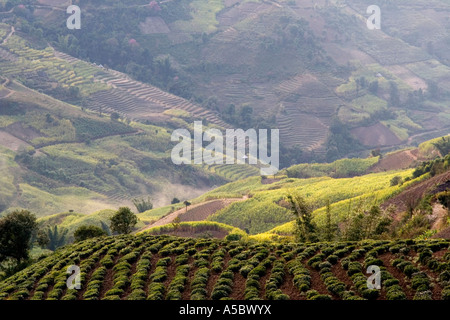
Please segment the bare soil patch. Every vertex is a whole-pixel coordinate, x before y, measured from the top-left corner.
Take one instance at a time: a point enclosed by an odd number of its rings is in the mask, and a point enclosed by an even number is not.
[[[378,258],[383,261],[383,264],[386,268],[389,273],[397,279],[399,280],[399,284],[407,297],[408,300],[412,300],[414,296],[414,291],[410,288],[405,275],[399,270],[391,265],[391,261],[393,257],[392,253],[384,253],[386,254],[379,255]]]
[[[16,122],[6,127],[5,131],[6,131],[17,138],[26,141],[30,141],[36,138],[46,136],[30,127],[25,127],[22,123],[18,122]]]
[[[285,267],[285,276],[283,284],[280,286],[280,290],[285,294],[287,294],[290,298],[290,300],[306,300],[306,296],[301,294],[301,292],[294,286],[293,281],[293,277]]]
[[[418,89],[427,90],[428,88],[428,84],[427,86],[426,81],[419,77],[415,74],[405,67],[401,65],[390,65],[389,67],[389,71],[397,76],[410,86],[413,90],[420,90]]]
[[[394,218],[399,218],[399,213],[407,211],[407,204],[413,199],[419,199],[423,197],[426,193],[431,193],[441,185],[447,183],[450,179],[450,172],[446,172],[426,180],[413,185],[409,187],[401,193],[386,201],[380,206],[385,209],[391,205],[395,206],[396,209],[394,214]]]
[[[450,239],[450,227],[447,228],[439,232],[432,237],[432,238],[445,239]]]
[[[159,226],[162,226],[173,222],[175,218],[180,217],[180,221],[202,221],[219,210],[224,208],[234,202],[239,201],[245,199],[234,198],[225,199],[213,200],[189,206],[186,212],[186,208],[182,208],[171,213],[162,218],[146,227],[144,230]]]
[[[246,278],[245,278],[238,272],[236,272],[234,277],[233,284],[233,292],[231,293],[229,297],[233,300],[244,300],[245,294],[244,296],[246,282]]]
[[[21,147],[27,147],[31,146],[31,145],[24,141],[8,133],[9,132],[0,131],[0,145],[1,145],[9,149],[17,152]]]
[[[398,170],[405,169],[413,167],[417,162],[425,159],[419,156],[419,149],[415,149],[411,150],[405,150],[393,153],[385,156],[377,163],[367,171],[374,172],[379,172],[393,170]]]
[[[401,141],[397,136],[384,125],[380,123],[367,127],[361,127],[351,130],[351,133],[363,144],[369,146],[385,146],[389,145],[390,146],[399,144]]]

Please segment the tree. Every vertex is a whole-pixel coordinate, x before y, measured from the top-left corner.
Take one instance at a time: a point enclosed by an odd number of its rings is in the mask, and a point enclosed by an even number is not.
[[[390,181],[390,186],[402,185],[403,181],[402,177],[400,176],[394,176]]]
[[[437,148],[443,158],[444,157],[449,153],[450,153],[450,138],[441,137],[441,140],[438,141],[434,143],[432,143],[435,148]]]
[[[291,207],[291,211],[296,218],[296,232],[299,242],[317,242],[316,227],[312,220],[312,211],[310,207],[302,197],[298,194],[290,194],[285,198],[289,203]]]
[[[148,197],[147,200],[143,199],[133,199],[132,201],[139,213],[145,212],[145,211],[153,209],[153,204],[151,201],[150,197]]]
[[[355,214],[351,218],[347,220],[347,227],[345,233],[345,240],[352,241],[359,241],[365,239],[372,238],[376,238],[386,231],[388,231],[387,227],[391,224],[392,220],[386,214],[381,211],[380,207],[376,205],[372,205],[368,211],[364,210],[362,207],[362,201],[359,207],[355,209]]]
[[[378,93],[379,85],[378,80],[376,80],[370,83],[368,88],[369,90],[373,95],[377,95]]]
[[[450,191],[443,191],[445,192],[441,192],[435,195],[436,198],[439,202],[442,205],[448,210],[450,210]]]
[[[174,197],[171,202],[171,204],[175,204],[180,203],[180,200],[178,198]]]
[[[390,81],[390,90],[389,105],[398,107],[400,103],[400,98],[397,84],[393,81]]]
[[[334,238],[336,229],[334,225],[333,226],[332,221],[331,208],[330,201],[328,198],[326,208],[326,216],[325,235],[325,241],[332,241]]]
[[[186,207],[186,211],[187,213],[187,209],[190,204],[191,206],[191,203],[190,202],[186,200],[186,201],[183,202]]]
[[[110,118],[112,121],[116,121],[119,120],[120,116],[117,112],[113,112],[112,114],[111,112]]]
[[[112,232],[116,232],[120,234],[128,234],[132,231],[138,220],[135,214],[131,212],[130,208],[126,207],[121,207],[110,219],[111,222],[110,227]]]
[[[74,233],[75,242],[83,241],[84,240],[97,237],[105,236],[108,234],[103,229],[96,226],[91,225],[89,226],[80,226]]]
[[[376,156],[380,157],[380,159],[382,158],[382,154],[380,149],[378,148],[379,149],[375,149],[371,151],[371,155],[374,157],[378,157]]]
[[[20,211],[16,210],[0,220],[0,262],[10,258],[15,260],[18,264],[23,261],[29,258],[29,250],[31,246],[31,241],[37,230],[36,216],[25,209]]]
[[[179,215],[177,215],[177,217],[172,221],[172,225],[174,229],[174,231],[177,231],[179,229],[181,220]]]
[[[47,234],[48,240],[47,248],[50,250],[54,251],[58,248],[64,245],[66,240],[66,236],[68,232],[69,231],[65,228],[58,228],[58,226],[53,226],[53,229],[52,227],[48,227],[46,234]]]
[[[438,87],[437,83],[431,80],[429,81],[427,81],[428,91],[428,97],[433,100],[434,100],[438,99],[440,95],[439,91],[439,87]]]

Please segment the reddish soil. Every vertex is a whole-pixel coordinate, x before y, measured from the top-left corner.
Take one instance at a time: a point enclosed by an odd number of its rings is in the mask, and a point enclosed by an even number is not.
[[[268,178],[264,179],[261,179],[261,183],[264,184],[271,184],[279,181],[282,179],[276,178]]]
[[[182,300],[190,300],[191,290],[190,286],[195,274],[195,273],[197,270],[197,268],[193,265],[194,259],[190,256],[188,260],[188,264],[190,267],[190,269],[187,277],[187,281],[185,285],[184,290],[182,293]]]
[[[415,292],[409,286],[408,288],[409,284],[406,275],[405,275],[399,270],[391,265],[391,261],[395,258],[394,257],[391,253],[384,253],[386,254],[379,255],[378,258],[383,261],[383,264],[386,268],[389,273],[394,277],[399,280],[399,285],[400,285],[408,300],[412,300],[414,297]]]
[[[442,260],[442,259],[444,256],[448,251],[449,250],[441,250],[437,252],[435,252],[433,253],[433,257],[438,260]]]
[[[331,294],[326,287],[322,280],[318,271],[305,264],[305,267],[310,271],[311,277],[311,289],[317,291],[321,294],[326,295],[331,295]],[[336,299],[335,295],[334,297],[333,295],[333,299]]]
[[[164,282],[164,286],[166,289],[164,294],[167,295],[169,286],[172,280],[175,276],[177,267],[175,263],[176,255],[171,255],[171,261],[169,265],[167,267],[167,278]]]
[[[131,277],[136,273],[137,264],[142,254],[142,251],[141,253],[134,263],[131,266],[131,270],[129,278],[130,280],[131,281]],[[131,282],[130,283],[130,284],[126,289],[122,295],[121,299],[124,300],[125,300],[132,291],[131,286]]]
[[[396,210],[394,214],[394,218],[399,219],[399,213],[407,211],[407,203],[413,201],[416,199],[420,199],[428,193],[431,193],[441,185],[447,183],[450,179],[450,171],[444,173],[431,178],[408,187],[408,188],[399,194],[389,199],[380,206],[385,209],[391,205],[395,206]]]
[[[306,300],[306,296],[305,295],[301,295],[301,292],[294,286],[293,281],[293,277],[286,268],[285,271],[285,278],[283,283],[280,287],[280,289],[283,293],[288,295],[290,298],[290,300]]]
[[[437,238],[450,239],[450,227],[447,228],[439,232],[432,237],[433,238]]]
[[[181,222],[188,221],[202,221],[208,218],[209,216],[226,207],[232,203],[242,199],[221,199],[219,200],[214,200],[195,207],[196,208],[189,209],[188,207],[188,211],[184,213],[180,213],[179,217]]]
[[[144,290],[146,294],[146,298],[149,294],[149,291],[148,291],[151,281],[150,277],[154,272],[155,271],[157,262],[160,258],[160,256],[156,254],[153,254],[151,260],[150,270],[149,270],[147,279],[146,283],[144,287]]]
[[[419,158],[419,149],[414,149],[412,150],[405,150],[397,152],[387,155],[380,160],[377,164],[368,169],[369,172],[380,172],[384,171],[405,169],[413,167],[418,161],[425,160],[424,158]]]
[[[101,300],[104,296],[106,292],[112,288],[114,284],[113,280],[114,278],[114,274],[113,267],[109,268],[111,269],[108,269],[104,280],[100,289],[99,296],[99,300]],[[86,285],[83,291],[79,293],[78,298],[82,297],[87,288],[87,286]],[[90,273],[89,277],[85,278],[87,279],[86,284],[89,283],[90,278],[94,270],[93,268]],[[113,266],[115,266],[120,257],[116,256],[114,259],[114,263]]]
[[[367,127],[361,127],[351,130],[351,133],[364,145],[376,147],[389,145],[390,146],[399,144],[401,141],[397,136],[384,125],[380,123]]]
[[[332,266],[331,271],[336,277],[346,285],[346,290],[352,290],[357,291],[352,287],[354,286],[353,282],[347,274],[346,270],[345,270],[341,267],[340,262],[339,262]]]
[[[234,300],[244,300],[244,293],[246,285],[246,278],[245,278],[238,272],[236,272],[234,277],[233,284],[233,291],[230,295],[229,297]]]
[[[29,127],[24,127],[21,122],[16,122],[6,127],[5,131],[6,131],[16,138],[26,141],[30,141],[36,138],[46,136],[41,133]]]
[[[163,217],[157,221],[142,229],[145,230],[158,226],[166,225],[167,224],[172,223],[175,218],[179,217],[181,221],[200,221],[204,220],[211,215],[220,210],[226,207],[232,203],[238,201],[245,200],[245,198],[230,198],[226,199],[213,200],[189,206],[186,213],[186,208],[182,208],[167,215]]]
[[[265,299],[265,291],[266,282],[270,277],[271,271],[273,267],[273,264],[266,272],[266,274],[260,278],[260,297],[261,299]]]

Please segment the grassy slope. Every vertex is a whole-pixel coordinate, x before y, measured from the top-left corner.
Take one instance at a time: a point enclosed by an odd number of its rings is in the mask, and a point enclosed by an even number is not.
[[[379,204],[387,197],[399,191],[403,186],[390,187],[390,180],[395,176],[400,176],[404,178],[411,175],[412,170],[404,170],[370,174],[359,177],[336,179],[327,177],[304,179],[285,178],[270,185],[261,185],[250,190],[253,196],[248,200],[230,205],[209,218],[211,220],[229,224],[241,228],[247,228],[251,234],[262,233],[285,222],[290,222],[294,218],[287,209],[279,205],[288,193],[299,192],[315,209],[314,218],[320,226],[323,222],[324,207],[328,199],[332,205],[333,214],[337,223],[344,218],[347,211],[349,201],[356,203],[363,200],[365,206],[375,203]],[[279,228],[286,229],[282,225],[275,230]]]
[[[15,155],[22,152],[23,148],[10,150],[11,145],[7,144],[2,147],[1,169],[5,170],[2,197],[3,208],[10,206],[27,208],[41,215],[57,213],[69,209],[90,213],[97,210],[124,204],[131,205],[130,198],[142,195],[153,195],[157,205],[168,203],[174,197],[183,198],[183,191],[178,185],[190,187],[193,192],[187,193],[184,197],[194,197],[202,193],[204,188],[240,178],[241,173],[230,174],[236,170],[231,165],[222,174],[209,171],[210,168],[178,166],[173,165],[170,160],[170,152],[172,145],[168,131],[161,127],[136,123],[113,122],[107,118],[86,112],[16,84],[9,86],[17,92],[7,100],[20,105],[16,115],[0,115],[1,129],[18,138],[21,144],[36,153],[26,161],[22,161],[20,170],[14,160]],[[22,127],[33,133],[23,137]],[[161,191],[171,189],[173,194],[162,195]],[[12,187],[13,180],[18,184],[20,191]],[[81,197],[77,200],[72,198],[77,195]],[[52,122],[46,122],[49,116]],[[245,177],[249,172],[242,172]],[[50,207],[45,203],[53,203]]]

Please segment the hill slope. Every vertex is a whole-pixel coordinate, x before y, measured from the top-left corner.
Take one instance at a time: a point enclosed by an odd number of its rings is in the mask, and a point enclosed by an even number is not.
[[[2,13],[5,22],[14,23],[16,34],[24,35],[34,43],[31,48],[13,36],[2,46],[3,72],[10,77],[24,77],[35,86],[56,95],[60,88],[79,87],[85,107],[100,111],[117,111],[127,118],[160,123],[168,122],[174,124],[164,112],[173,109],[186,111],[194,117],[223,126],[275,127],[280,128],[283,146],[290,148],[296,146],[303,150],[303,160],[320,159],[334,160],[349,153],[375,147],[383,147],[421,141],[447,133],[449,125],[448,111],[449,67],[445,11],[449,4],[442,0],[382,5],[383,29],[369,31],[366,26],[366,11],[370,1],[292,1],[210,1],[202,0],[160,1],[150,4],[146,1],[87,1],[80,5],[84,13],[83,32],[67,31],[64,5],[52,2],[27,0],[24,7]],[[35,82],[38,71],[51,83],[58,88]],[[337,118],[348,130],[341,132],[333,130],[333,121]],[[343,145],[353,135],[361,144]],[[3,25],[3,40],[9,36],[10,26]],[[56,68],[53,54],[65,62]],[[250,121],[245,116],[249,106],[253,112]],[[89,64],[76,60],[73,56],[97,63]],[[42,49],[42,63],[34,61]],[[32,27],[26,28],[24,16]],[[23,65],[17,69],[17,61]]]
[[[450,288],[444,272],[440,278],[439,272],[449,268],[448,241],[441,240],[429,241],[368,241],[359,243],[285,244],[266,243],[258,244],[213,240],[207,240],[141,235],[142,236],[110,237],[89,240],[64,248],[0,283],[0,298],[8,300],[159,300],[215,300],[229,298],[238,300],[251,299],[315,300],[319,299],[348,300],[361,299],[396,300],[415,299],[438,300],[450,298]],[[382,268],[382,290],[368,290],[365,269],[374,263]],[[70,265],[81,266],[81,290],[67,289],[66,282],[69,276],[66,271]]]

